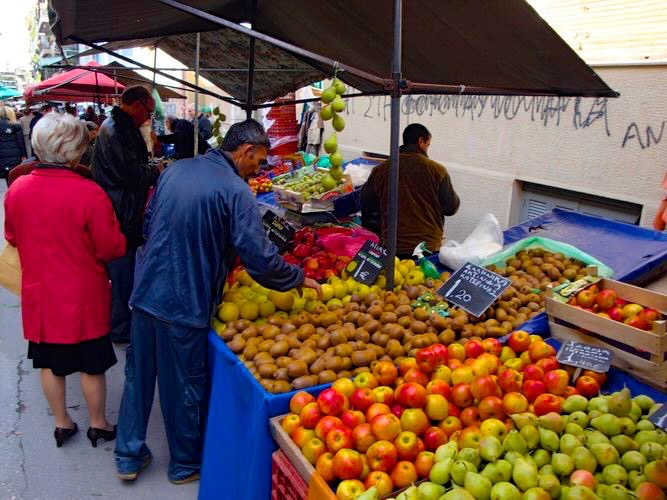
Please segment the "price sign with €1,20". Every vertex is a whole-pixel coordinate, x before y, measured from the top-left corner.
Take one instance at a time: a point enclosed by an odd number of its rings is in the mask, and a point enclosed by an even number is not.
[[[385,266],[388,253],[386,249],[378,244],[368,240],[364,244],[347,266],[347,270],[351,277],[359,282],[370,286],[374,283],[380,273]]]

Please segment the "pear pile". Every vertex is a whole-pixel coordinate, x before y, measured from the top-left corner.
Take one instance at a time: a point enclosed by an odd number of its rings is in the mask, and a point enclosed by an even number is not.
[[[345,126],[344,118],[339,114],[345,110],[346,105],[341,96],[345,91],[345,85],[339,79],[334,78],[330,87],[323,91],[321,97],[323,107],[320,113],[320,117],[325,121],[332,120],[332,125],[335,131],[326,139],[323,145],[325,151],[330,155],[329,158],[331,166],[328,177],[323,180],[329,185],[335,185],[339,184],[343,177],[342,163],[344,158],[338,149],[337,132],[341,132]]]
[[[463,448],[455,440],[443,445],[436,452],[428,486],[424,483],[399,495],[396,500],[420,499],[467,500],[585,499],[665,499],[663,491],[667,486],[667,433],[655,427],[647,417],[661,406],[644,394],[631,399],[628,388],[610,395],[588,399],[579,395],[570,396],[563,404],[563,415],[551,413],[538,417],[531,413],[512,414],[513,429],[506,433],[483,435],[475,448]]]

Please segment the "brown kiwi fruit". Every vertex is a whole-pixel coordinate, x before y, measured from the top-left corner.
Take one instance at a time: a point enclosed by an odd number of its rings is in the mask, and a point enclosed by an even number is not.
[[[325,360],[325,369],[335,371],[333,372],[338,372],[343,369],[343,361],[341,357],[339,356],[334,356],[330,358]]]
[[[348,343],[344,343],[336,346],[334,351],[335,355],[343,357],[350,356],[351,356],[354,350],[352,346]]]
[[[289,350],[289,345],[286,340],[281,340],[274,343],[271,347],[269,351],[271,355],[275,358],[281,357],[286,355]]]
[[[370,334],[363,328],[358,328],[355,330],[355,334],[354,336],[355,340],[367,343],[370,341]]]
[[[367,366],[363,366],[359,367],[356,367],[352,372],[352,376],[355,376],[361,373],[368,372],[370,372],[370,368]]]
[[[292,391],[291,390],[292,386],[288,381],[280,379],[281,380],[278,380],[274,381],[272,391],[270,391],[276,394],[285,393]]]
[[[313,386],[318,384],[318,376],[314,375],[305,375],[297,378],[293,380],[291,386],[293,390],[298,390]]]
[[[231,328],[227,328],[227,329],[223,331],[221,335],[220,335],[223,340],[223,341],[228,342],[232,340],[237,333],[237,331]]]
[[[326,360],[321,357],[317,359],[310,365],[309,370],[311,374],[316,375],[325,370],[325,364]]]
[[[380,318],[380,323],[384,325],[387,324],[392,323],[396,323],[398,319],[396,313],[392,312],[383,312]]]
[[[424,322],[428,320],[429,315],[428,311],[424,308],[419,307],[413,310],[413,318],[417,321]]]
[[[278,369],[277,365],[273,364],[265,364],[258,367],[258,371],[260,375],[264,378],[268,378],[273,377],[275,373]]]
[[[293,360],[287,367],[288,373],[291,378],[297,378],[308,374],[308,366],[304,360]]]
[[[425,333],[427,330],[427,324],[420,320],[416,320],[411,323],[410,328],[415,334],[419,335]]]
[[[318,384],[322,384],[331,383],[335,381],[338,377],[336,373],[330,370],[325,370],[321,372],[320,372],[318,376]]]
[[[244,350],[246,346],[246,341],[242,338],[236,338],[231,341],[232,342],[227,343],[227,345],[231,351],[235,353],[236,354],[240,353]]]
[[[401,305],[396,308],[394,312],[395,312],[396,316],[400,318],[400,317],[409,316],[412,314],[412,308],[408,305]]]
[[[271,348],[275,342],[272,340],[263,340],[257,347],[260,352],[266,352],[270,351]]]
[[[352,353],[351,358],[352,365],[356,367],[364,366],[368,366],[371,361],[370,355],[369,357],[368,351],[357,351]]]
[[[253,360],[253,358],[257,355],[258,351],[257,347],[253,345],[246,345],[245,349],[243,351],[243,356],[244,356],[246,360]]]

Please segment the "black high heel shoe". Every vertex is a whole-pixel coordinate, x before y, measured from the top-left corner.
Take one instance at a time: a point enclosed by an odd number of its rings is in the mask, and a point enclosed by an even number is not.
[[[62,447],[63,444],[72,437],[78,432],[78,427],[75,422],[73,428],[64,428],[56,427],[54,431],[54,436],[58,448]]]
[[[114,424],[113,430],[108,430],[97,428],[89,428],[87,432],[87,436],[91,443],[93,448],[97,448],[97,441],[100,439],[104,439],[104,441],[111,441],[116,439],[116,430],[117,428]]]

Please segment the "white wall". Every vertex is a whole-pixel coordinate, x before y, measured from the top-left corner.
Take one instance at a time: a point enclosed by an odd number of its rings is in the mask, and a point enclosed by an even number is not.
[[[514,221],[512,203],[517,197],[517,179],[638,203],[643,206],[641,224],[649,227],[662,195],[661,182],[667,166],[667,66],[596,67],[598,73],[621,97],[614,99],[482,96],[426,96],[404,97],[402,102],[401,129],[409,123],[420,122],[429,128],[433,136],[429,156],[446,166],[462,201],[459,213],[447,219],[446,232],[448,238],[461,239],[467,235],[484,212],[493,212],[505,227]],[[361,151],[389,152],[390,97],[362,97],[348,100],[345,130],[337,136],[346,159],[357,157]]]

